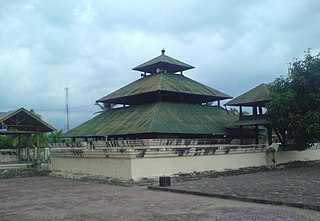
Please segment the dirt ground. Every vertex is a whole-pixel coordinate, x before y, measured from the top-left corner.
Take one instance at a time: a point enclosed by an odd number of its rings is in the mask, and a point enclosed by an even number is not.
[[[52,177],[30,177],[26,178],[22,178],[0,179],[0,221],[9,220],[184,220],[226,220],[230,221],[235,220],[262,220],[260,221],[281,220],[293,221],[300,220],[320,220],[320,212],[289,207],[265,205],[213,198],[156,191],[147,190],[146,187],[124,187],[67,179]]]

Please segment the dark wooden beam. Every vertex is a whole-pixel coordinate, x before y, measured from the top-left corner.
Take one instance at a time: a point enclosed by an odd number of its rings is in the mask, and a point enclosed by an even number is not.
[[[38,132],[36,131],[0,131],[0,135],[12,135],[27,134],[35,134]]]
[[[255,125],[255,144],[258,145],[259,143],[259,136],[258,138],[259,134],[259,129],[258,125]]]
[[[268,145],[271,145],[272,143],[272,128],[270,124],[268,127],[267,125],[267,132],[268,136],[267,134],[268,138]]]
[[[284,144],[283,138],[282,137],[278,130],[274,128],[274,130],[281,143]]]
[[[24,127],[37,128],[37,126],[35,125],[30,125],[16,124],[6,124],[6,126],[11,127]]]
[[[256,116],[257,114],[257,106],[253,106],[252,109],[253,107],[253,115]]]
[[[240,126],[240,145],[243,145],[244,143],[244,139],[243,130],[243,126]]]

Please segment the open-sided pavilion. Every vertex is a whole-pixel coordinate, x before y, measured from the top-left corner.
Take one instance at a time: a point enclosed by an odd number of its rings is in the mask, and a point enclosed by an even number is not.
[[[263,126],[267,128],[268,145],[271,145],[272,141],[272,121],[270,118],[263,110],[266,106],[267,102],[270,101],[270,92],[267,84],[263,83],[256,87],[233,99],[225,104],[227,106],[239,106],[239,120],[232,124],[240,128],[240,144],[243,144],[244,137],[243,128],[246,127],[254,127],[255,133],[255,144],[259,144],[259,137],[258,139],[259,131],[259,126]],[[243,115],[243,107],[248,107],[252,108],[252,113],[248,115]]]
[[[35,115],[23,108],[18,109],[5,112],[0,112],[0,135],[10,135],[19,137],[19,151],[21,147],[21,136],[26,136],[28,141],[27,144],[27,160],[30,161],[30,153],[31,139],[32,135],[36,135],[37,152],[36,159],[36,163],[40,163],[40,134],[55,131],[55,128],[50,125]],[[19,155],[19,161],[20,159],[20,153]]]

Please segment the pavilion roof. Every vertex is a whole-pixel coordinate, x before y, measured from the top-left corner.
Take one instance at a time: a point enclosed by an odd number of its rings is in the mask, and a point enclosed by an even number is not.
[[[206,106],[190,104],[181,104],[166,102],[157,102],[120,108],[110,109],[98,115],[68,132],[64,135],[67,137],[104,136],[120,135],[139,134],[151,133],[180,134],[225,134],[225,126],[230,124],[239,118],[235,115],[227,112],[226,110],[219,106]]]
[[[256,87],[233,99],[225,104],[225,105],[230,106],[255,106],[253,105],[260,106],[265,106],[265,105],[269,100],[270,102],[270,92],[268,86],[268,84],[262,83]]]
[[[267,116],[263,117],[265,118],[255,118],[240,119],[236,121],[229,125],[230,126],[246,126],[263,125],[269,125],[273,124],[271,118]]]
[[[154,92],[159,92],[163,91],[183,94],[187,96],[188,95],[193,95],[193,99],[197,101],[198,103],[211,101],[227,99],[232,98],[231,96],[198,82],[179,74],[167,73],[159,73],[145,76],[125,86],[102,98],[96,101],[98,102],[113,103],[130,103],[130,99],[135,99],[135,97]]]
[[[12,130],[16,131],[31,132],[51,132],[55,130],[56,129],[38,117],[23,108],[19,109],[13,110],[5,112],[0,112],[0,126],[5,125],[8,129],[8,131],[1,131],[2,134],[8,133],[12,132]]]
[[[157,73],[160,71],[166,70],[168,72],[172,73],[181,72],[189,69],[193,69],[194,67],[190,65],[175,59],[164,54],[165,50],[163,48],[161,55],[146,62],[134,68],[133,69],[133,70],[140,71],[146,73],[150,73],[152,74]]]

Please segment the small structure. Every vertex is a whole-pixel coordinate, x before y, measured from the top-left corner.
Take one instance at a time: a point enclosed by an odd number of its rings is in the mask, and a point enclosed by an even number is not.
[[[259,144],[259,126],[263,126],[267,128],[268,145],[271,145],[272,141],[272,122],[271,120],[264,110],[268,101],[270,101],[270,93],[267,84],[263,83],[256,87],[233,99],[225,104],[227,106],[239,106],[239,120],[231,124],[240,128],[240,144],[242,145],[244,142],[244,127],[254,127],[255,135],[254,134],[255,140],[255,144]],[[252,113],[247,115],[243,115],[243,107],[248,107],[252,108]]]
[[[37,146],[37,150],[36,163],[40,163],[40,154],[39,156],[40,142],[39,135],[42,133],[52,132],[56,129],[35,115],[23,108],[6,112],[0,112],[0,135],[17,135],[20,141],[21,136],[27,136],[28,140],[27,155],[28,162],[30,158],[30,152],[31,136],[36,134]],[[19,149],[18,157],[20,161],[20,147],[21,149],[20,142],[19,143],[18,151]]]

